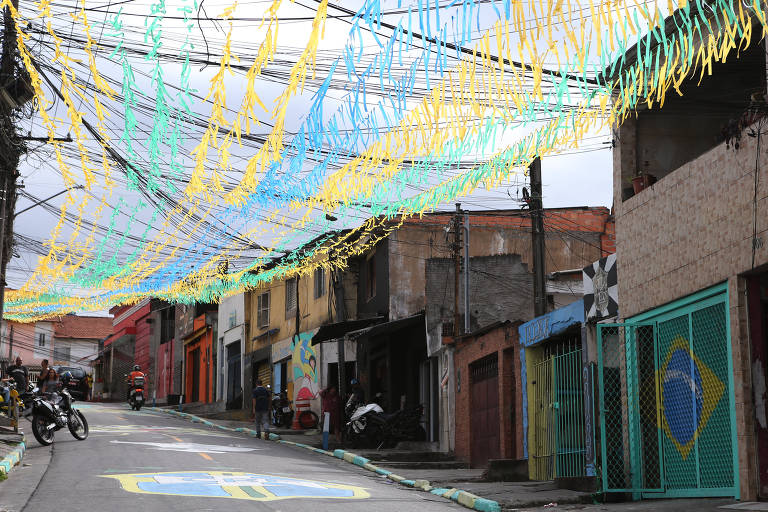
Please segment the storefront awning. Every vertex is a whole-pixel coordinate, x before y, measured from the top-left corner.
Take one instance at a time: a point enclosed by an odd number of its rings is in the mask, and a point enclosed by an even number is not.
[[[532,346],[542,341],[565,331],[570,327],[584,322],[584,301],[582,299],[538,317],[519,326],[518,328],[520,339],[520,344],[526,347]]]
[[[425,324],[425,316],[422,312],[413,316],[378,324],[376,325],[355,331],[349,332],[348,335],[353,339],[357,339],[365,337],[369,338],[374,336],[393,332],[399,330],[416,326],[420,323],[423,327]]]
[[[312,344],[314,345],[339,338],[348,333],[366,328],[384,321],[384,317],[375,317],[367,319],[359,319],[333,323],[321,326],[312,339]]]

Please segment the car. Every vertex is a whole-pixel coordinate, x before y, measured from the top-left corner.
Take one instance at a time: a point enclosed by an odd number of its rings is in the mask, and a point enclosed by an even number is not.
[[[65,372],[70,372],[72,376],[67,386],[67,387],[73,397],[82,400],[86,398],[88,393],[88,386],[86,378],[86,374],[84,370],[78,367],[54,366],[53,368],[59,377]]]

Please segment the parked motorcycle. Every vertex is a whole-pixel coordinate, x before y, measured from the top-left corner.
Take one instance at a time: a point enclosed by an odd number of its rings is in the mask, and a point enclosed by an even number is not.
[[[416,407],[397,411],[391,414],[386,414],[378,404],[372,403],[357,408],[352,414],[346,426],[345,437],[354,447],[365,446],[373,446],[377,448],[390,447],[401,441],[422,441],[426,439],[426,433],[420,423],[424,407],[420,405]]]
[[[272,410],[272,423],[277,427],[290,428],[293,420],[293,416],[294,412],[291,407],[291,402],[287,397],[287,393],[284,391],[279,394],[275,393],[271,404]]]
[[[66,387],[62,388],[54,393],[50,393],[43,395],[36,395],[32,400],[32,427],[33,435],[40,444],[46,446],[54,443],[54,433],[66,426],[75,439],[83,441],[88,437],[88,423],[83,413],[72,407],[73,399]]]
[[[361,447],[379,444],[381,435],[378,429],[378,422],[371,419],[375,416],[383,414],[383,410],[377,403],[370,403],[370,404],[358,406],[351,414],[345,428],[344,439],[354,447]],[[353,405],[348,402],[348,406]]]
[[[132,409],[133,410],[139,411],[144,404],[145,400],[144,391],[144,377],[135,377],[133,381],[134,383],[132,388],[129,394],[128,402]]]
[[[3,395],[0,393],[0,411],[6,414],[7,416],[12,417],[18,412],[19,416],[28,416],[31,412],[31,406],[33,394],[33,387],[32,383],[27,390],[20,392],[17,390],[17,386],[15,382],[10,382],[6,385],[9,390],[10,403],[5,403]]]

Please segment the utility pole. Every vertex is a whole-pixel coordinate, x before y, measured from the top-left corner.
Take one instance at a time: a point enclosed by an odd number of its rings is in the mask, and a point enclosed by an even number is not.
[[[12,253],[13,216],[16,200],[16,180],[18,176],[18,162],[24,150],[23,142],[16,132],[14,109],[18,108],[16,95],[18,89],[15,75],[16,65],[16,29],[10,8],[6,6],[3,13],[4,26],[2,44],[2,58],[0,62],[0,93],[2,97],[0,103],[0,213],[1,217],[0,222],[0,320],[3,316],[6,267]],[[18,10],[18,0],[12,0],[13,7]]]
[[[8,358],[10,362],[12,360],[13,352],[12,354],[13,346],[13,340],[14,328],[14,324],[9,322],[9,347]]]
[[[452,245],[452,249],[454,258],[454,326],[453,333],[454,341],[458,340],[460,333],[459,291],[461,257],[460,253],[461,247],[460,236],[461,222],[461,208],[460,203],[456,203],[456,212],[453,221],[454,240]]]
[[[468,334],[471,330],[470,321],[470,268],[469,245],[469,238],[470,226],[469,215],[466,211],[464,214],[464,232],[463,236],[464,256],[464,334]]]
[[[533,268],[534,314],[537,317],[547,313],[547,304],[545,274],[545,238],[543,216],[542,185],[541,174],[541,161],[538,157],[529,165],[531,191],[530,196],[530,203],[532,234],[532,250]]]

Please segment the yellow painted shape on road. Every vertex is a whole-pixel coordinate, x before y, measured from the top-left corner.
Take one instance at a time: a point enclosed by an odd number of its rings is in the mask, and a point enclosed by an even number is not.
[[[210,456],[203,452],[198,452],[199,455],[204,458],[208,460],[214,460]]]
[[[135,493],[178,496],[231,498],[258,501],[271,501],[294,498],[325,499],[364,499],[370,497],[369,493],[361,487],[271,475],[240,472],[208,471],[180,471],[174,472],[100,475],[104,478],[113,478],[119,481],[124,490]]]

